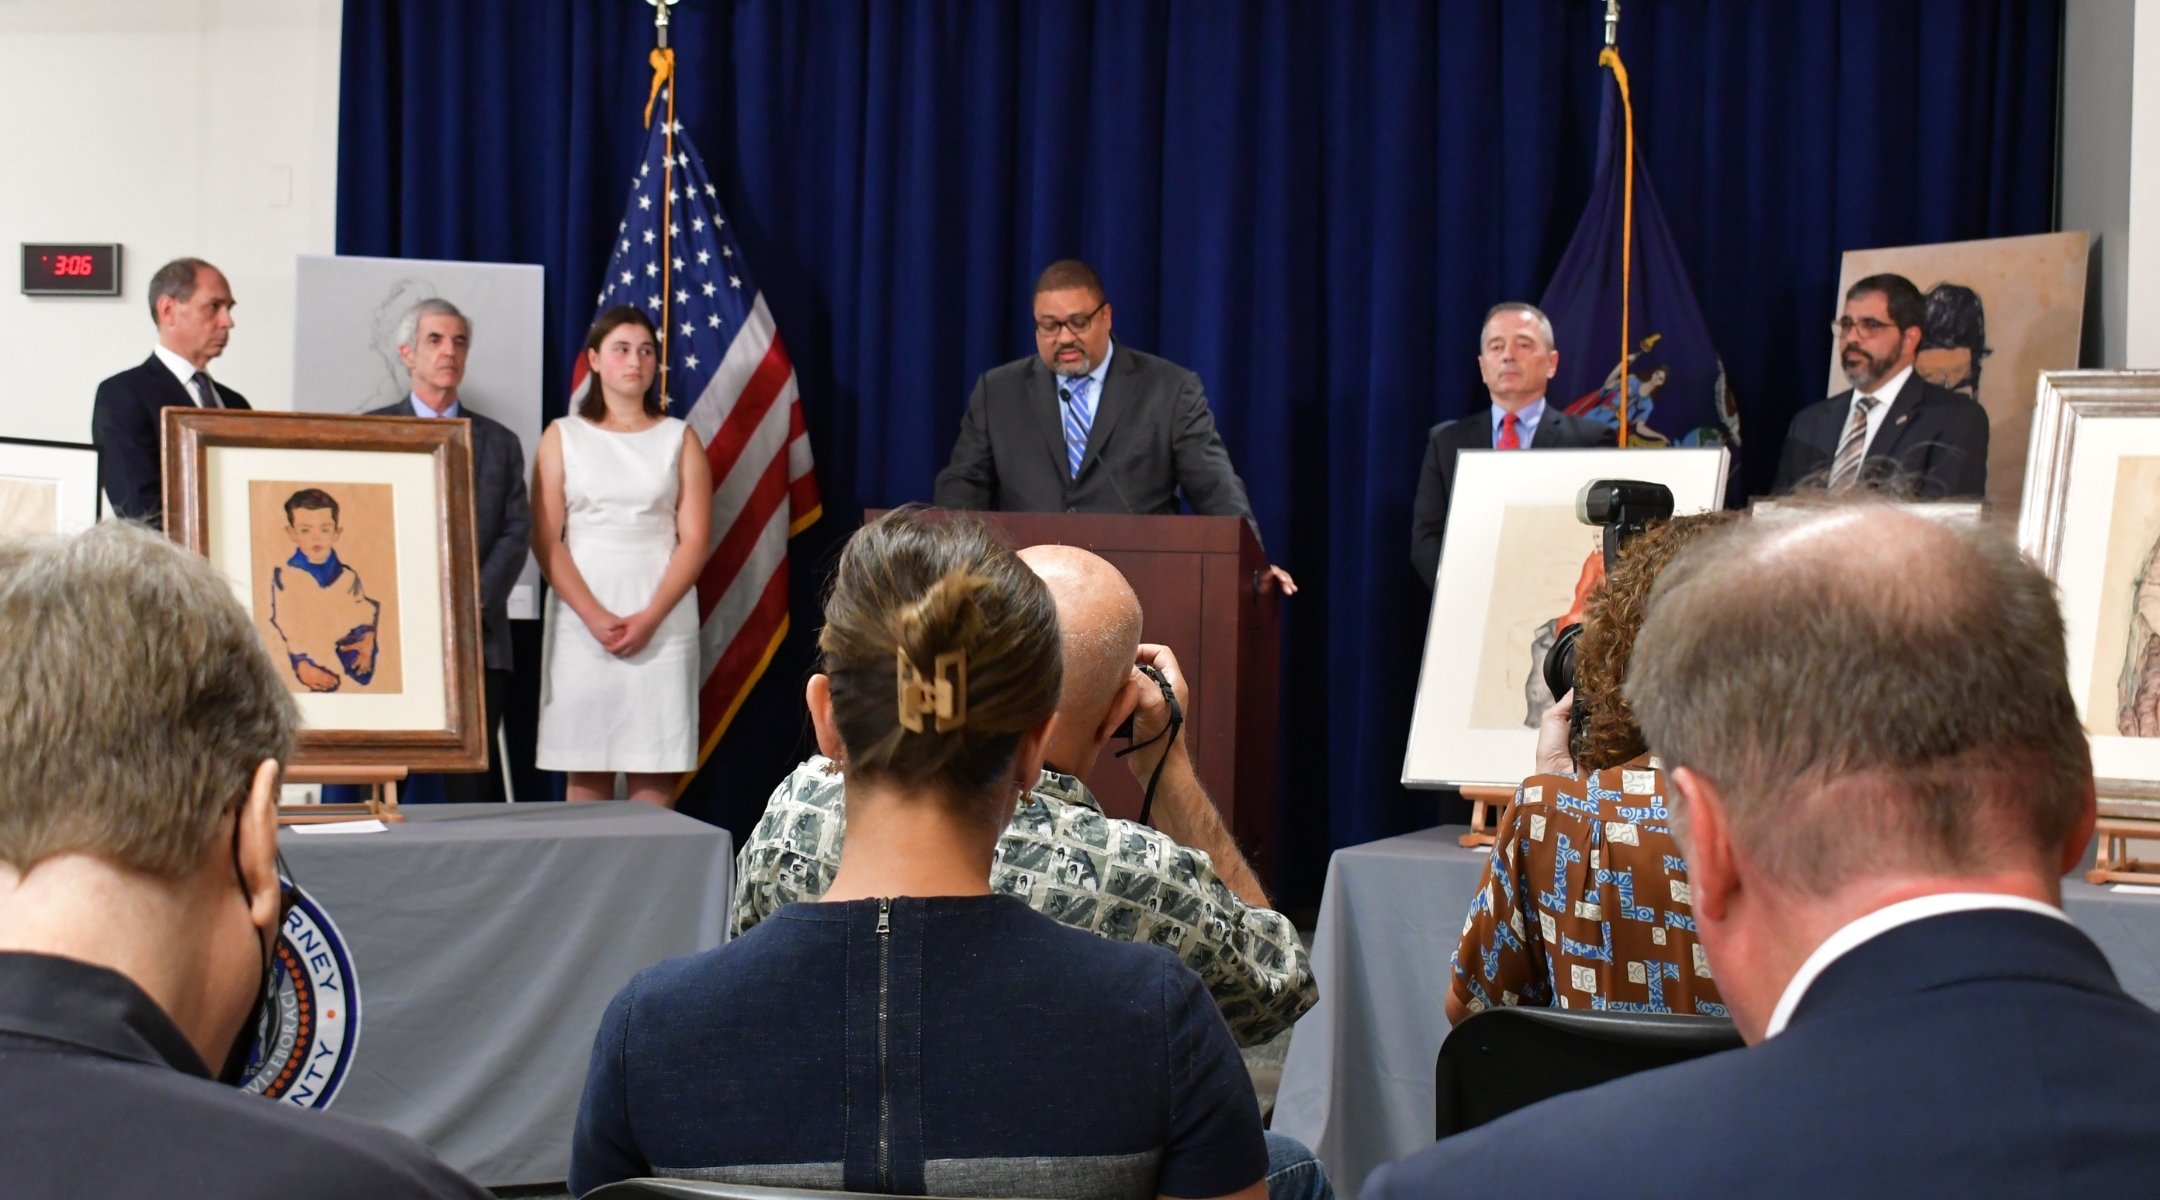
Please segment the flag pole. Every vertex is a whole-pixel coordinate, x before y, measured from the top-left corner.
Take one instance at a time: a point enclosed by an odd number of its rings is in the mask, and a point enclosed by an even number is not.
[[[659,361],[658,387],[663,410],[669,406],[668,381],[670,355],[668,341],[671,318],[672,203],[674,196],[672,174],[675,166],[672,137],[675,126],[674,113],[675,56],[668,44],[669,10],[679,0],[647,0],[655,9],[656,45],[648,57],[654,73],[645,114],[645,127],[650,128],[654,103],[664,88],[667,100],[663,124],[666,151],[663,168],[662,212],[660,221],[661,317],[656,344]]]
[[[1631,344],[1629,327],[1630,303],[1634,144],[1632,111],[1627,74],[1617,49],[1617,29],[1620,16],[1619,0],[1606,0],[1604,47],[1599,56],[1599,65],[1612,68],[1623,103],[1625,138],[1622,261],[1621,351],[1618,380],[1619,447],[1629,446],[1628,371]]]

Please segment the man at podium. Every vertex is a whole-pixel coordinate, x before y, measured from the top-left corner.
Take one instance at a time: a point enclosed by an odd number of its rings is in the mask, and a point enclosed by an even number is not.
[[[1097,273],[1083,262],[1069,258],[1049,265],[1038,279],[1033,300],[1037,354],[987,370],[974,388],[949,465],[937,476],[933,502],[943,508],[1030,512],[1176,514],[1182,497],[1201,515],[1238,515],[1260,536],[1245,491],[1217,431],[1201,382],[1195,372],[1113,341],[1111,308]],[[1297,590],[1288,572],[1270,566],[1269,579],[1287,595]]]

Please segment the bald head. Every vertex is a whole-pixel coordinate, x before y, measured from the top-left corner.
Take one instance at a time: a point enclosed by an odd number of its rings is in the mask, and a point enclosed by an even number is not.
[[[1143,623],[1139,600],[1121,573],[1107,561],[1084,549],[1063,545],[1039,545],[1020,550],[1018,555],[1045,582],[1055,602],[1063,635],[1065,677],[1056,738],[1046,756],[1052,765],[1075,774],[1085,772],[1101,742],[1096,735],[1110,709],[1132,677]],[[1088,762],[1074,761],[1084,754]]]
[[[1751,520],[1690,545],[1660,577],[1624,689],[1652,748],[1672,767],[1688,766],[1714,782],[1726,798],[1737,839],[1770,875],[1821,896],[1860,876],[1888,872],[1942,876],[2012,861],[2040,861],[2063,845],[2077,823],[2091,779],[2088,751],[2067,684],[2063,623],[2049,581],[1993,530],[1944,524],[1864,496],[1823,502],[1784,520]]]

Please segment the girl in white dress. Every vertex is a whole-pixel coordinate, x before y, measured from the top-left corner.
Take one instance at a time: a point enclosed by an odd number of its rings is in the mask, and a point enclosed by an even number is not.
[[[683,421],[667,416],[657,395],[657,344],[649,318],[635,308],[620,306],[604,312],[590,329],[585,352],[593,385],[577,410],[547,427],[535,460],[533,549],[548,584],[537,766],[569,773],[568,800],[612,799],[616,772],[627,773],[629,798],[671,806],[680,774],[696,768],[699,623],[694,586],[708,553],[712,483],[703,448]]]

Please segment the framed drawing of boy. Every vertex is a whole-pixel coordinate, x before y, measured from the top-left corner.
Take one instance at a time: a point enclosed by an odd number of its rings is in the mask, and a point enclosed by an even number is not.
[[[305,718],[295,768],[398,768],[447,771],[486,770],[469,422],[176,408],[165,411],[163,432],[165,529],[171,537],[210,559],[232,581]]]
[[[2127,839],[2160,839],[2160,371],[2067,371],[2042,374],[2039,382],[2019,523],[2019,546],[2057,585],[2065,622],[2070,687],[2088,738],[2100,808],[2100,852],[2091,879],[2126,878],[2160,882],[2160,865],[2125,861]]]

